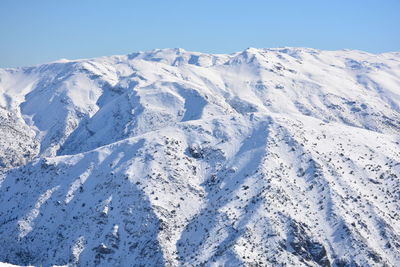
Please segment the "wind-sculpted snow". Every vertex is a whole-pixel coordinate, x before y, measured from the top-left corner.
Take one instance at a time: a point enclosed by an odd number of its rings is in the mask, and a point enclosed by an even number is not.
[[[125,266],[398,266],[400,262],[400,60],[398,52],[375,55],[357,51],[323,51],[302,48],[250,49],[230,55],[213,55],[169,49],[93,59],[57,62],[34,67],[0,70],[0,253],[0,261],[18,265]]]

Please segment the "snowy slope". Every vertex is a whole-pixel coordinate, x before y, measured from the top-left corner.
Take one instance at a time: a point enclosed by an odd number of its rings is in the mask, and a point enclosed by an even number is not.
[[[388,53],[376,55],[358,51],[324,51],[302,48],[250,49],[230,55],[215,55],[169,49],[85,60],[61,61],[33,67],[16,69],[0,69],[0,211],[0,261],[19,265],[140,266],[198,266],[279,265],[306,266],[399,266],[400,260],[400,53]]]

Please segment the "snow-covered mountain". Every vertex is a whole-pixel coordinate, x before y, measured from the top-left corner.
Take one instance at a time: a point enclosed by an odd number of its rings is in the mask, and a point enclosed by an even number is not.
[[[203,54],[175,48],[85,60],[61,61],[33,67],[0,70],[0,261],[18,265],[123,266],[368,266],[400,266],[400,53],[371,54],[359,51],[324,51],[302,48],[262,49],[249,48],[242,52],[226,55]]]

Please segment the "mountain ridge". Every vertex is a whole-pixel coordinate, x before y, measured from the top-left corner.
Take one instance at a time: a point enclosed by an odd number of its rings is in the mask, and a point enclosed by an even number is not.
[[[248,50],[259,51],[270,51],[295,50],[323,52],[323,51],[330,52],[354,52],[359,53],[368,54],[372,56],[383,56],[387,55],[389,56],[394,55],[398,56],[400,51],[390,51],[378,53],[363,51],[365,50],[352,49],[346,48],[334,50],[330,50],[314,48],[305,47],[287,46],[282,47],[264,48],[248,47],[242,51],[229,53],[222,53],[204,52],[187,50],[181,47],[171,48],[157,48],[149,50],[139,50],[139,51],[126,54],[119,54],[104,56],[97,56],[85,58],[70,59],[66,58],[62,58],[51,61],[44,63],[33,64],[24,66],[12,67],[1,67],[0,69],[7,70],[14,70],[32,68],[36,68],[45,65],[57,64],[70,63],[76,63],[84,61],[88,61],[98,59],[102,59],[116,57],[123,57],[131,55],[140,54],[150,54],[158,52],[167,51],[185,52],[190,54],[215,55],[233,55],[241,53]]]

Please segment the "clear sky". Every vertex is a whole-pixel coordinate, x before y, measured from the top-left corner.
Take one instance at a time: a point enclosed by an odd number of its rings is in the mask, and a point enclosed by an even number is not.
[[[150,50],[156,48],[173,48],[180,47],[187,50],[217,53],[229,53],[242,50],[248,47],[264,48],[269,47],[296,46],[333,50],[346,48],[363,50],[375,53],[391,51],[400,51],[400,0],[241,0],[145,0],[141,1],[115,0],[0,0],[0,67],[16,67],[48,62],[62,58],[74,59],[119,54],[125,54],[141,50]]]

